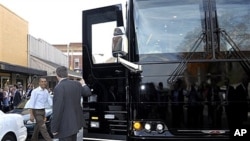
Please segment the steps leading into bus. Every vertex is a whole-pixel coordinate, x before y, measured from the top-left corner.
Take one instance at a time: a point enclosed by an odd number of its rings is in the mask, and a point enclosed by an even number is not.
[[[127,118],[126,120],[127,115],[127,111],[123,110],[125,109],[124,106],[118,105],[109,105],[107,111],[104,111],[105,115],[105,119],[107,120],[110,132],[112,133],[119,134],[126,134],[127,130]]]

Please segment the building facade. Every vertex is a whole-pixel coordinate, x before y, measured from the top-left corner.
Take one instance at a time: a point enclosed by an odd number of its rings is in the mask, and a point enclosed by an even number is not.
[[[66,55],[69,57],[68,60],[68,66],[70,69],[71,70],[77,73],[82,73],[82,68],[83,70],[82,66],[83,62],[82,55],[82,43],[70,43],[69,45],[65,44],[61,44],[53,45],[55,47],[60,50]]]
[[[25,87],[27,83],[37,76],[47,75],[47,72],[45,70],[33,68],[30,68],[28,64],[28,49],[27,47],[28,43],[27,39],[28,31],[28,22],[20,17],[4,6],[0,4],[0,60],[0,86],[2,89],[5,85],[14,84],[19,84]]]
[[[0,67],[0,77],[1,81],[0,86],[2,89],[5,85],[16,84],[21,84],[25,90],[29,83],[33,83],[34,87],[38,85],[38,77],[41,76],[46,77],[48,82],[48,87],[53,89],[57,83],[57,80],[55,71],[58,66],[62,66],[69,67],[69,54],[72,58],[72,52],[67,54],[56,48],[54,46],[43,40],[38,38],[38,39],[28,34],[28,22],[17,15],[7,8],[0,4]],[[69,69],[69,79],[78,79],[82,77],[81,73],[77,73],[76,71]],[[73,51],[73,49],[70,50]]]

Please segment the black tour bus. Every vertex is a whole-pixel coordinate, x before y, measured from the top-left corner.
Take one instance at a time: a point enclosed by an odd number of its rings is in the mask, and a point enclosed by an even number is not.
[[[84,134],[84,139],[117,140],[187,140],[226,140],[234,138],[242,139],[250,133],[249,129],[250,119],[249,89],[248,85],[250,74],[250,0],[129,0],[124,3],[84,10],[82,14],[83,71],[83,77],[92,90],[92,96],[84,100],[84,111],[86,123]]]

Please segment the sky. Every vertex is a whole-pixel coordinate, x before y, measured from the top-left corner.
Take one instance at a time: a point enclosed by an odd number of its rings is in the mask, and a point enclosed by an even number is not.
[[[47,42],[51,44],[68,44],[72,42],[82,42],[82,11],[87,9],[91,9],[96,7],[100,7],[111,4],[116,4],[123,0],[0,0],[1,4],[28,22],[29,30],[29,34],[34,37],[42,39]]]

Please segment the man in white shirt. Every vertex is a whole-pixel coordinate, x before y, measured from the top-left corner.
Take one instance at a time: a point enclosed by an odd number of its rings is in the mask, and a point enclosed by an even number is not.
[[[47,84],[46,78],[42,78],[42,76],[39,80],[39,87],[38,87],[32,91],[29,103],[26,108],[30,108],[30,120],[32,121],[36,120],[36,125],[35,125],[33,134],[31,140],[34,141],[38,141],[38,140],[39,130],[46,141],[52,141],[52,140],[47,130],[44,119],[45,119],[45,108],[47,108],[50,106],[52,106],[52,100],[46,88]]]

